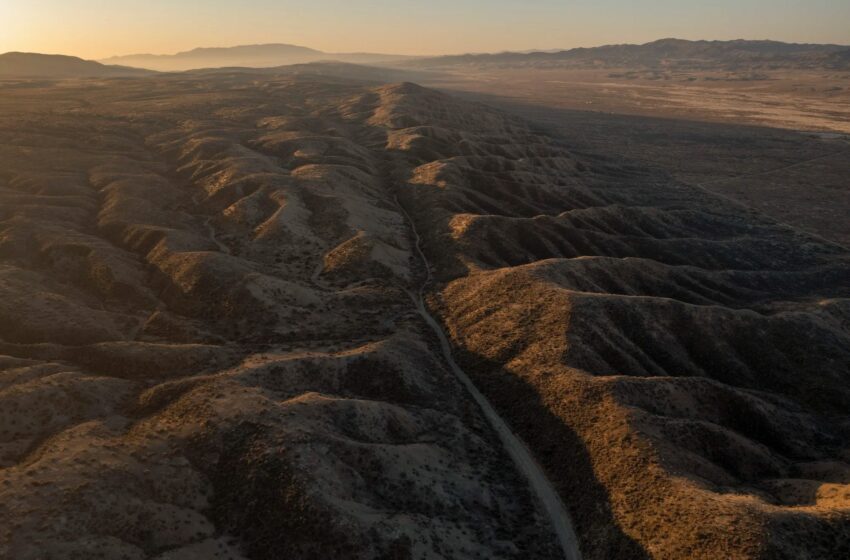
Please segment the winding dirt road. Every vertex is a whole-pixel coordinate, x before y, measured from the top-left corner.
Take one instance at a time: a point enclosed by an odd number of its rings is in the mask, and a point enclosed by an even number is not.
[[[426,275],[418,290],[409,292],[419,314],[430,327],[438,338],[444,358],[453,372],[480,407],[489,423],[498,435],[503,445],[519,470],[528,480],[533,491],[552,523],[566,560],[580,560],[581,556],[576,535],[569,515],[558,493],[524,443],[511,429],[453,358],[449,341],[441,326],[428,310],[424,301],[425,290],[432,280],[432,272],[431,267],[421,247],[421,238],[411,217],[396,196],[395,202],[403,215],[412,233],[414,240],[414,249],[425,268]]]

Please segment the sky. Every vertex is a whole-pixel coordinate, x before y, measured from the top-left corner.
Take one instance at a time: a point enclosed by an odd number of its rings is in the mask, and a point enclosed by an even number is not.
[[[276,42],[302,45],[329,52],[374,52],[400,54],[441,54],[563,48],[619,43],[640,43],[668,37],[691,39],[769,39],[797,42],[850,44],[850,0],[415,0],[0,0],[0,52],[15,51],[67,54],[93,59],[133,53],[171,53],[202,46],[225,46]]]

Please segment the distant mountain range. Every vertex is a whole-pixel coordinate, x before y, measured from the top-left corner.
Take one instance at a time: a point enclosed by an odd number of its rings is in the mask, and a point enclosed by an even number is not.
[[[224,68],[262,68],[273,69],[285,66],[326,62],[380,66],[384,68],[437,71],[464,68],[625,68],[631,69],[731,71],[785,69],[826,69],[844,71],[850,70],[850,46],[784,43],[773,41],[691,41],[675,39],[665,39],[641,45],[615,45],[559,51],[513,52],[414,58],[399,55],[364,53],[327,53],[306,47],[284,44],[272,44],[214,48],[199,48],[171,55],[142,54],[114,57],[97,62],[70,56],[12,52],[0,55],[0,77],[113,77],[146,75],[153,71],[179,71]],[[321,72],[338,73],[341,68],[329,66],[321,68]],[[363,69],[343,68],[344,73],[355,71],[362,75]],[[373,68],[368,80],[376,77],[382,73]],[[303,71],[315,72],[318,68],[314,67]]]
[[[624,44],[556,51],[522,53],[508,52],[493,54],[472,54],[424,58],[408,61],[404,65],[421,68],[445,68],[462,66],[481,67],[525,67],[540,68],[579,67],[624,68],[654,68],[704,70],[780,69],[784,68],[805,69],[805,68],[850,70],[850,46],[807,44],[794,44],[772,41],[692,41],[676,39],[664,39],[641,45]]]
[[[72,56],[39,54],[35,53],[10,52],[0,55],[0,77],[76,78],[93,77],[127,77],[147,75],[149,71],[136,68],[112,65],[106,65]]]
[[[366,53],[328,53],[305,47],[286,44],[263,44],[216,48],[197,48],[192,50],[169,55],[139,54],[113,57],[100,61],[106,64],[117,64],[160,71],[180,71],[221,67],[238,67],[261,68],[324,61],[333,61],[360,64],[370,64],[392,62],[398,62],[409,57],[397,55]]]

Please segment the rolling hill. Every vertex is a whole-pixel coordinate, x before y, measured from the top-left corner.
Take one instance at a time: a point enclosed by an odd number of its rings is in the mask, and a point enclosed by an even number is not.
[[[525,444],[549,483],[547,497],[566,506],[585,560],[835,559],[850,556],[850,251],[610,152],[584,152],[512,115],[409,83],[373,86],[310,74],[274,75],[236,72],[154,76],[93,89],[85,82],[0,89],[0,558],[129,558],[135,560],[325,558],[375,559],[486,558],[505,560],[564,558],[554,519],[490,415],[493,410]]]
[[[150,71],[114,65],[105,65],[100,63],[71,56],[15,52],[0,54],[0,77],[76,78],[99,77],[124,77],[150,75]]]

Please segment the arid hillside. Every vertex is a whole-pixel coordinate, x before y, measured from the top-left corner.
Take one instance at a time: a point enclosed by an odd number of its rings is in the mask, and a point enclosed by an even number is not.
[[[376,558],[558,558],[560,553],[552,530],[480,412],[451,373],[409,294],[423,272],[411,255],[411,232],[394,198],[392,157],[385,148],[390,130],[376,115],[381,112],[381,93],[319,78],[276,80],[240,75],[200,78],[5,85],[0,92],[0,506],[0,557],[17,559]]]
[[[498,68],[483,70],[461,67],[438,74],[421,73],[412,81],[512,112],[561,139],[573,150],[606,154],[629,160],[631,164],[661,169],[680,182],[698,186],[752,207],[780,221],[850,247],[850,169],[850,72],[811,70],[764,70],[757,75],[734,71],[695,71],[668,68],[657,72],[626,67],[618,69]]]
[[[584,558],[842,558],[850,552],[850,252],[652,170],[624,163],[616,154],[576,153],[515,117],[408,83],[373,87],[329,76],[240,72],[117,80],[0,83],[0,558],[30,559],[515,558],[561,558],[560,533],[498,429],[457,375],[417,295],[423,290],[430,313],[444,325],[454,358],[531,451],[566,505]]]
[[[850,469],[847,461],[850,354],[850,254],[846,249],[800,232],[705,191],[677,183],[662,173],[628,165],[612,154],[576,154],[498,114],[470,110],[436,94],[416,91],[392,98],[395,113],[409,115],[391,142],[407,154],[411,171],[405,192],[438,280],[429,300],[444,320],[461,363],[537,454],[570,506],[588,558],[840,558],[850,553]]]

